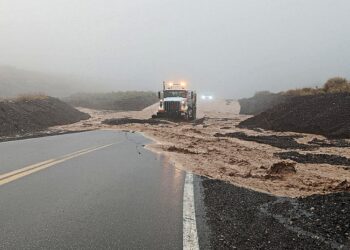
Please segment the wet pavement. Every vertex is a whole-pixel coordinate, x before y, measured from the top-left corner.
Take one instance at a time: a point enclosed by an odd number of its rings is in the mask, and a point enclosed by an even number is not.
[[[151,142],[140,134],[114,131],[93,131],[0,143],[0,249],[183,249],[183,201],[185,173],[175,168],[161,156],[144,149],[144,145]],[[193,184],[196,221],[200,249],[350,249],[349,221],[350,193],[319,195],[296,199],[278,197],[235,186],[225,182],[194,175]],[[32,164],[53,159],[91,147],[96,148],[90,152],[74,156],[42,170],[1,185],[1,175],[17,170]]]
[[[108,147],[80,156],[6,184],[0,187],[0,249],[182,249],[182,208],[184,173],[168,165],[158,156],[144,149],[142,145],[148,142],[142,135],[121,132],[105,131],[90,132],[0,143],[0,175],[23,167],[89,147],[118,143]]]

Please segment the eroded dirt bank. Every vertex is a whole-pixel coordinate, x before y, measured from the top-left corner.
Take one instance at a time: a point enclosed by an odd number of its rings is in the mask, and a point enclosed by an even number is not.
[[[350,129],[349,125],[350,121],[350,93],[332,93],[328,94],[322,94],[306,96],[296,96],[290,99],[285,102],[275,106],[270,109],[244,121],[238,126],[246,128],[260,128],[278,131],[292,131],[304,133],[309,133],[320,134],[332,138],[346,138],[350,139]]]
[[[55,98],[44,96],[30,96],[12,100],[8,100],[0,101],[0,138],[7,136],[22,136],[28,133],[33,133],[47,128],[51,126],[68,124],[77,122],[81,120],[85,120],[90,118],[89,114],[84,113],[65,103]]]
[[[227,181],[233,184],[276,195],[294,197],[350,190],[350,172],[349,167],[341,164],[296,161],[280,158],[281,153],[292,151],[303,155],[310,154],[320,154],[333,155],[345,158],[350,158],[350,148],[345,146],[348,142],[347,140],[340,142],[330,142],[321,136],[297,133],[264,131],[260,129],[252,130],[236,127],[241,122],[250,116],[239,115],[239,103],[231,100],[219,100],[211,102],[200,103],[199,120],[193,123],[177,122],[155,123],[139,122],[127,124],[125,118],[144,119],[149,119],[156,109],[158,105],[153,105],[140,112],[111,112],[79,109],[92,115],[89,120],[70,125],[55,127],[50,130],[112,129],[135,131],[141,132],[155,140],[157,143],[147,146],[150,150],[166,154],[168,159],[178,168],[188,170],[200,175]],[[101,124],[105,119],[124,118],[120,125],[113,125]]]

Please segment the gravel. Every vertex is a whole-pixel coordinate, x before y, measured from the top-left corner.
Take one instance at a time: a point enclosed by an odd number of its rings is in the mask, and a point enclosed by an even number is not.
[[[341,196],[334,194],[326,196],[314,196],[302,199],[292,199],[286,198],[282,199],[286,203],[281,203],[281,198],[266,194],[235,186],[225,182],[217,180],[213,180],[202,177],[202,184],[204,188],[204,203],[206,207],[207,223],[210,229],[210,244],[213,249],[326,249],[332,249],[336,247],[345,249],[349,246],[348,229],[347,231],[349,208],[350,202],[348,198],[350,194],[345,194]],[[296,216],[293,213],[294,204],[298,204],[301,209],[297,210],[299,220],[295,227],[289,226],[289,221]],[[308,217],[303,215],[305,209],[310,209],[314,206],[312,216]],[[338,225],[340,229],[335,229]],[[324,223],[323,227],[319,226]]]
[[[338,249],[349,249],[350,247],[350,193],[341,192],[327,195],[315,195],[304,198],[293,199],[281,198],[269,204],[265,204],[265,212],[275,218],[281,223],[291,230],[303,235],[309,236],[327,243],[330,247]]]

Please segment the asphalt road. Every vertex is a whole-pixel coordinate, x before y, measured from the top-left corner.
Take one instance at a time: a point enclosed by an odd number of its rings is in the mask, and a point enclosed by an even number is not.
[[[39,138],[0,143],[0,249],[199,249],[271,249],[350,249],[348,205],[350,200],[350,193],[330,194],[326,196],[315,196],[297,199],[278,197],[235,186],[221,181],[193,175],[177,170],[161,157],[143,148],[149,141],[139,134],[111,131],[94,131],[89,132]]]
[[[0,143],[0,245],[0,249],[183,249],[183,198],[185,174],[168,165],[162,158],[142,148],[148,141],[138,134],[110,131],[95,131]],[[30,166],[24,171],[37,171],[27,175],[17,170]],[[4,182],[1,177],[6,177]]]

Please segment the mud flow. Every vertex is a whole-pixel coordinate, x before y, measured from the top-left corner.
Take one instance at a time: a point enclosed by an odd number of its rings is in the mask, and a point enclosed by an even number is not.
[[[154,144],[146,146],[150,150],[164,154],[169,161],[177,168],[192,172],[199,175],[226,181],[233,184],[277,195],[293,197],[333,192],[345,179],[350,180],[350,172],[346,169],[350,152],[350,147],[343,147],[349,142],[345,139],[330,140],[318,135],[306,134],[294,132],[279,132],[257,128],[249,129],[238,126],[252,116],[239,115],[240,107],[237,101],[229,100],[214,100],[216,101],[199,103],[198,120],[191,122],[150,119],[157,112],[158,104],[153,105],[141,111],[118,112],[83,109],[79,109],[91,115],[89,120],[69,125],[50,128],[54,130],[111,129],[140,132],[154,140]],[[313,157],[309,160],[303,160],[299,158],[309,154],[323,154],[320,159]],[[295,152],[299,155],[290,154],[289,151]],[[321,144],[332,143],[332,145],[319,145]]]

